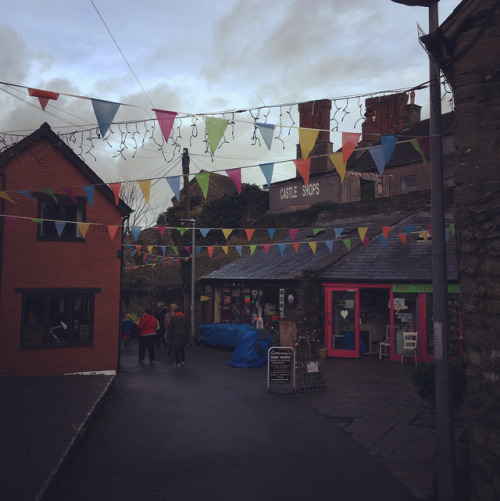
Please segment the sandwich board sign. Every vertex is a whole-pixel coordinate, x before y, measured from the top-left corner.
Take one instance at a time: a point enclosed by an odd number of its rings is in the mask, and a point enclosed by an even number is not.
[[[295,393],[295,350],[291,347],[271,347],[268,351],[268,391],[280,394]]]

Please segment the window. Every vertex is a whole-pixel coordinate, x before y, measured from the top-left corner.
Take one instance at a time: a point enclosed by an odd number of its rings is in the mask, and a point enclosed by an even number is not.
[[[37,235],[37,239],[42,240],[85,241],[84,240],[76,222],[84,222],[86,217],[86,197],[76,197],[76,205],[70,196],[59,194],[55,195],[57,202],[50,196],[44,193],[38,193],[34,195],[38,198],[38,218],[43,221],[38,225]]]
[[[40,348],[70,346],[88,346],[93,344],[94,295],[101,289],[19,289],[15,291],[22,294],[21,348]]]
[[[417,190],[417,179],[416,175],[412,175],[405,177],[401,178],[401,190],[402,194]]]

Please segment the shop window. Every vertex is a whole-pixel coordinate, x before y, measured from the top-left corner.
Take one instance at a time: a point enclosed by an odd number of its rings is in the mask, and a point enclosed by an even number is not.
[[[401,190],[402,194],[417,190],[417,176],[415,175],[410,175],[412,176],[402,177],[401,180]]]
[[[38,198],[38,218],[43,221],[38,225],[37,234],[37,240],[85,241],[78,227],[77,222],[84,222],[86,217],[86,201],[85,197],[76,197],[77,204],[69,196],[59,194],[55,195],[57,201],[45,193],[38,193],[34,195]]]
[[[399,296],[394,295],[394,340],[395,344],[394,349],[395,353],[402,353],[403,337],[403,332],[419,332],[419,295],[416,293],[409,293],[407,294],[402,294]]]
[[[375,198],[376,196],[376,187],[375,182],[361,179],[360,184],[360,196],[361,200],[370,200]]]
[[[70,346],[88,346],[93,344],[94,295],[100,289],[59,289],[33,290],[26,289],[15,291],[22,294],[21,348],[40,348]]]
[[[458,294],[448,293],[447,302],[447,325],[450,347],[450,356],[457,357],[462,354],[462,341],[460,332],[461,330],[458,298]],[[427,300],[428,335],[427,351],[429,355],[434,355],[434,328],[433,305],[433,295],[429,293]]]

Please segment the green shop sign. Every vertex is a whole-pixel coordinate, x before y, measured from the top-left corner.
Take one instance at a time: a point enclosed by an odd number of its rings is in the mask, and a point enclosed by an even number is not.
[[[433,293],[433,284],[393,284],[393,293]],[[460,293],[460,288],[458,284],[448,284],[448,293]]]

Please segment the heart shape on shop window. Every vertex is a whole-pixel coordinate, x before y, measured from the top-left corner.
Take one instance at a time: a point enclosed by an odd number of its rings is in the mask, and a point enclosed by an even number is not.
[[[349,314],[348,310],[341,310],[340,315],[341,313],[342,318],[345,319],[347,318]]]

